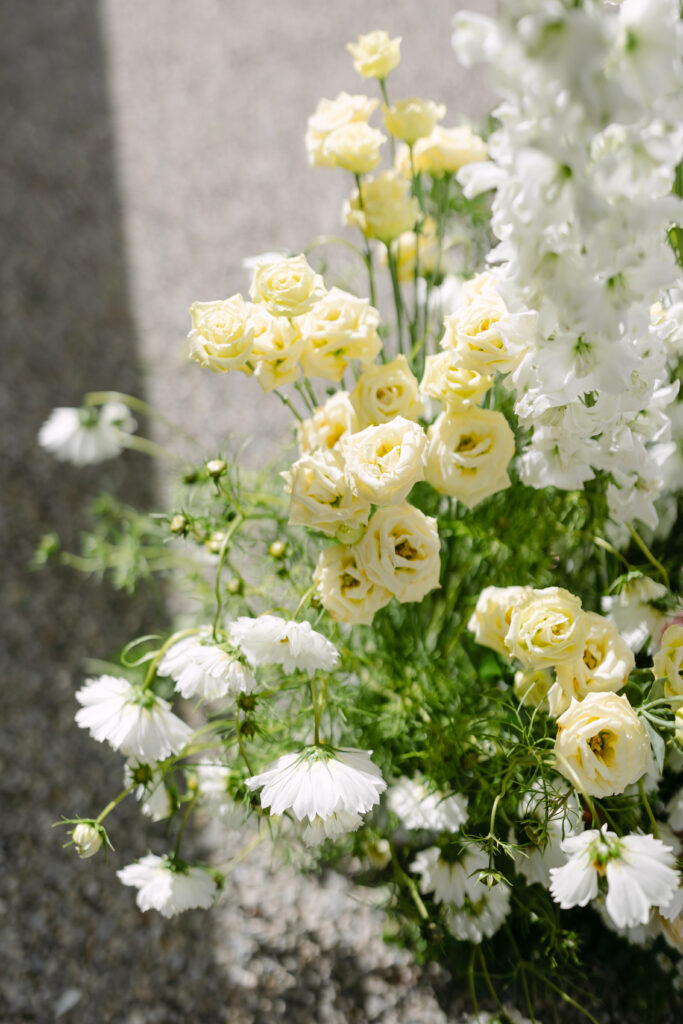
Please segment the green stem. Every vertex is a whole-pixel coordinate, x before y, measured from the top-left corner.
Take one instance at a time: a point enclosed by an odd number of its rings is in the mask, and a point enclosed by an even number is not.
[[[474,966],[476,954],[476,946],[473,946],[471,950],[470,958],[468,966],[468,981],[470,997],[472,1002],[475,1018],[479,1021],[479,1014],[478,1003],[476,993],[476,985],[474,973]]]
[[[414,879],[407,874],[402,867],[398,859],[393,841],[390,838],[389,843],[394,872],[398,879],[404,883],[409,891],[421,918],[425,921],[429,919],[429,914],[421,897]]]
[[[117,431],[117,440],[121,447],[142,453],[154,458],[158,458],[166,460],[170,460],[178,464],[183,464],[183,460],[162,446],[151,440],[137,435],[130,435]]]
[[[492,982],[481,945],[477,947],[478,950],[480,962],[489,991],[499,1010],[503,1011],[503,1006],[497,994]]]
[[[364,257],[368,273],[370,297],[370,302],[373,307],[377,306],[376,293],[374,274],[373,257],[369,239],[365,232],[366,231],[362,231],[365,245],[365,252]],[[361,177],[358,173],[354,175],[357,187],[359,207],[360,211],[365,215],[365,209],[363,197]]]
[[[396,260],[389,243],[385,243],[387,252],[387,258],[390,274],[397,319],[397,329],[398,349],[399,353],[403,353],[403,329],[404,309],[402,296],[400,285]]]
[[[225,536],[221,545],[216,573],[215,588],[216,611],[213,623],[212,635],[215,642],[217,638],[218,624],[222,610],[222,597],[220,585],[221,573],[231,539],[234,534],[244,520],[243,516],[237,515],[226,532]]]
[[[304,594],[299,603],[292,619],[296,621],[300,613],[310,600],[314,593],[317,587],[317,584],[313,583]]]
[[[189,802],[181,823],[176,841],[173,852],[174,859],[178,856],[183,835],[188,820],[196,805],[198,798],[198,794],[195,794]]]
[[[275,388],[273,392],[289,410],[294,416],[299,423],[303,423],[303,418],[294,406],[288,397],[287,397]]]
[[[664,566],[658,561],[630,523],[626,525],[633,540],[647,559],[661,575],[667,589],[671,590],[668,573]]]
[[[98,406],[113,402],[118,402],[137,412],[151,419],[155,419],[176,433],[184,437],[195,445],[199,445],[198,439],[185,431],[163,414],[143,400],[127,394],[114,391],[88,392],[83,399],[85,406]]]
[[[390,107],[390,103],[386,86],[386,81],[383,77],[378,80],[383,100],[387,107]],[[393,164],[395,158],[395,140],[392,134],[390,137],[390,141],[391,159]]]
[[[164,642],[151,661],[143,684],[143,689],[147,689],[153,680],[159,663],[168,649],[180,640],[188,636],[197,634],[201,631],[197,628],[189,628],[175,633]]]
[[[548,977],[537,970],[532,964],[528,964],[529,969],[538,976],[541,981],[547,985],[560,996],[562,1000],[573,1007],[585,1016],[593,1024],[599,1024],[599,1022],[593,1017],[591,1013],[582,1006],[567,993],[552,982]]]
[[[133,783],[118,794],[118,796],[109,802],[104,809],[95,820],[95,825],[100,824],[118,805],[123,800],[136,788],[137,784]]]
[[[310,676],[310,685],[314,718],[314,745],[320,745],[320,723],[321,709],[314,677]]]
[[[239,707],[237,707],[235,713],[235,730],[239,748],[242,757],[249,772],[249,774],[253,776],[255,774],[248,758],[241,731],[239,716]]]
[[[316,407],[312,402],[305,388],[302,384],[301,380],[297,380],[294,385],[295,388],[303,398],[304,403],[312,414],[315,413]]]
[[[647,816],[649,820],[653,835],[655,839],[659,838],[657,822],[656,821],[650,804],[646,794],[642,777],[638,782],[638,787],[641,800],[645,808]]]

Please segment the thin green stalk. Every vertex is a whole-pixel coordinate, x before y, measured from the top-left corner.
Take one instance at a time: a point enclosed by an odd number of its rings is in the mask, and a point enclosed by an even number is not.
[[[488,969],[481,945],[475,948],[478,948],[479,957],[483,972],[489,991],[499,1010],[503,1011],[503,1006],[493,985]]]
[[[303,398],[304,403],[311,414],[315,413],[316,407],[315,403],[313,403],[307,391],[300,380],[297,380],[294,385],[295,388]]]
[[[168,649],[180,640],[188,636],[198,634],[199,628],[191,628],[174,633],[170,636],[159,649],[151,661],[148,668],[143,685],[143,689],[147,689],[153,680],[159,663]]]
[[[314,718],[314,745],[320,745],[320,725],[321,709],[314,677],[310,676],[310,685]]]
[[[363,232],[365,247],[365,252],[364,257],[368,273],[370,297],[371,306],[376,307],[377,303],[372,250],[368,236]],[[354,174],[357,187],[358,195],[359,208],[362,213],[365,213],[365,209],[363,197],[361,177],[359,174]]]
[[[661,575],[667,589],[670,590],[670,583],[668,573],[664,566],[658,561],[630,523],[626,525],[633,540],[647,559]]]
[[[251,776],[255,774],[249,761],[243,739],[240,726],[239,716],[240,714],[238,706],[235,712],[235,730],[239,748],[241,755]]]
[[[390,103],[386,86],[386,81],[383,77],[378,80],[383,100],[387,107],[390,107]],[[395,140],[392,134],[390,137],[390,141],[391,159],[393,164],[395,157]]]
[[[405,884],[409,891],[421,918],[425,921],[429,919],[429,914],[425,905],[421,898],[414,879],[409,876],[402,868],[398,859],[393,841],[390,838],[389,843],[393,866],[395,875]]]
[[[162,446],[146,438],[137,435],[127,434],[117,431],[117,440],[121,447],[142,453],[154,458],[169,460],[182,465],[183,461],[178,456]]]
[[[133,783],[119,793],[117,797],[110,801],[95,820],[95,825],[100,824],[108,815],[112,811],[135,789],[137,784]]]
[[[174,432],[184,437],[195,445],[200,445],[198,439],[181,428],[170,419],[143,400],[131,395],[114,391],[103,391],[99,392],[89,392],[83,398],[85,406],[97,406],[106,404],[110,402],[118,402],[139,413],[151,419],[155,419]]]
[[[293,616],[293,620],[297,620],[300,613],[310,600],[316,590],[317,584],[313,583],[307,590],[302,597]]]
[[[570,1005],[581,1013],[593,1024],[600,1024],[594,1016],[566,992],[553,983],[550,979],[535,968],[532,964],[528,964],[529,969],[538,976],[541,981],[549,986],[552,990],[556,992],[563,1001]]]
[[[476,946],[473,946],[471,952],[468,967],[468,979],[469,991],[475,1016],[478,1021],[479,1019],[479,1011],[476,993],[476,985],[474,973],[474,966],[476,954]]]
[[[397,320],[397,331],[398,349],[399,353],[403,353],[403,330],[404,308],[398,273],[396,260],[389,243],[385,243],[387,252],[387,258],[390,274]]]
[[[243,516],[238,514],[235,518],[226,532],[221,545],[216,573],[215,588],[216,611],[213,623],[212,632],[212,637],[216,642],[219,621],[222,610],[222,597],[220,584],[221,572],[231,539],[234,534],[244,520]]]
[[[178,856],[183,835],[186,825],[196,805],[198,798],[198,794],[195,794],[189,802],[181,823],[176,841],[173,852],[174,859]]]
[[[647,816],[649,820],[653,835],[655,839],[659,838],[657,822],[656,821],[650,804],[646,794],[642,777],[638,782],[638,787],[641,801],[645,808]]]
[[[280,400],[289,410],[294,416],[299,423],[302,423],[304,418],[300,414],[289,399],[286,396],[276,389],[274,389],[273,394],[277,395]]]

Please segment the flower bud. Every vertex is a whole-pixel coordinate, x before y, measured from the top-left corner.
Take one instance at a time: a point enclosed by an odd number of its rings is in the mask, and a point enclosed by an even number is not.
[[[179,513],[172,517],[169,527],[172,533],[180,535],[185,535],[189,524],[185,514]]]
[[[216,531],[207,538],[205,546],[211,554],[219,554],[226,534],[222,531]]]
[[[366,531],[366,526],[351,526],[347,524],[341,524],[336,531],[335,536],[338,542],[345,545],[352,545],[358,542],[364,535]]]
[[[269,547],[269,554],[274,558],[280,560],[285,556],[287,546],[285,541],[275,540]]]
[[[232,577],[227,585],[227,589],[230,594],[234,596],[242,594],[244,587],[243,580],[238,577]]]
[[[100,830],[96,826],[83,822],[75,827],[72,833],[72,839],[77,850],[79,857],[86,859],[96,854],[102,845],[102,838]]]
[[[227,468],[226,462],[222,459],[218,458],[219,459],[214,459],[207,462],[206,467],[207,473],[214,478],[218,478],[224,474]]]

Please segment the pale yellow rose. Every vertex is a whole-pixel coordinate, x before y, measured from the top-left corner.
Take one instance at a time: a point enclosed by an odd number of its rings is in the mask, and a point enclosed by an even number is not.
[[[515,673],[513,687],[515,695],[522,705],[536,707],[546,711],[548,704],[548,694],[554,682],[553,672],[549,669],[541,668],[537,669],[525,669],[519,670]]]
[[[303,421],[297,428],[297,433],[299,448],[302,454],[319,449],[332,449],[345,433],[353,433],[359,429],[357,416],[347,391],[338,391],[329,398],[325,404],[317,409],[311,418]]]
[[[399,505],[377,509],[371,520],[363,538],[356,546],[359,563],[371,580],[389,590],[401,603],[421,601],[428,592],[439,586],[440,564],[440,542],[436,519],[425,515],[419,510],[405,502]]]
[[[576,659],[556,664],[556,681],[549,696],[550,713],[556,717],[567,709],[572,698],[582,700],[591,692],[617,691],[626,685],[630,673],[636,664],[633,653],[619,633],[614,623],[595,613],[585,611],[584,620],[586,630],[583,652]]]
[[[362,204],[357,189],[344,209],[344,217],[346,225],[358,227],[367,237],[375,238],[388,244],[405,232],[413,230],[421,215],[418,199],[410,195],[410,183],[395,172],[385,172],[374,178],[369,178],[361,184]]]
[[[351,359],[356,359],[364,366],[372,362],[383,346],[377,330],[380,323],[379,313],[366,298],[360,298],[334,286],[306,315],[296,319],[296,323],[305,341],[301,357],[301,364],[306,376],[340,381]]]
[[[463,284],[459,304],[455,312],[445,320],[445,333],[440,343],[443,348],[452,352],[458,365],[485,374],[497,372],[508,373],[515,369],[524,353],[529,333],[532,329],[532,314],[512,316],[498,291],[495,278],[486,271]]]
[[[400,49],[401,37],[390,38],[387,32],[383,30],[376,30],[364,35],[359,36],[356,43],[349,43],[346,48],[352,57],[355,70],[363,77],[370,78],[384,79],[398,64],[400,60]]]
[[[356,548],[338,544],[323,550],[319,557],[313,577],[321,604],[332,618],[339,622],[356,625],[361,624],[370,625],[376,612],[393,598],[389,590],[371,581],[359,564]]]
[[[380,131],[363,122],[357,121],[339,127],[326,138],[323,147],[323,154],[328,166],[336,166],[355,174],[365,174],[375,169],[381,160],[380,148],[387,139]]]
[[[327,167],[336,166],[336,161],[334,157],[325,153],[324,148],[325,140],[336,130],[345,125],[357,122],[367,122],[380,102],[363,95],[351,95],[343,91],[333,100],[321,99],[313,115],[309,116],[305,142],[309,163],[315,167]]]
[[[396,264],[399,281],[405,283],[414,281],[416,269],[420,277],[424,277],[434,272],[439,262],[440,250],[436,222],[430,217],[426,217],[421,225],[419,233],[412,231],[405,232],[391,242],[391,251]],[[380,254],[381,264],[388,265],[386,251],[382,250]]]
[[[299,331],[288,318],[270,314],[263,304],[251,304],[248,314],[248,323],[253,332],[253,345],[248,364],[254,368],[254,375],[264,392],[269,392],[286,384],[297,380],[301,372],[298,363],[304,343]]]
[[[351,393],[350,397],[357,414],[360,428],[387,422],[397,416],[416,421],[423,410],[419,396],[417,380],[411,371],[405,356],[400,355],[395,359],[385,364],[374,364],[364,370]]]
[[[428,430],[428,445],[425,478],[437,491],[455,497],[469,508],[473,508],[484,499],[508,487],[510,483],[506,470],[515,450],[513,433],[503,414],[496,411],[473,408],[465,411],[443,412]]]
[[[591,796],[604,797],[620,794],[631,784],[637,781],[652,766],[652,756],[647,732],[625,696],[607,692],[603,693],[590,693],[580,702],[573,699],[568,710],[557,720],[558,731],[555,746],[557,768],[576,789]]]
[[[665,629],[662,635],[660,648],[653,660],[653,670],[656,678],[665,678],[665,692],[667,696],[683,696],[683,626],[676,624],[672,624]]]
[[[390,108],[386,104],[382,107],[386,129],[391,135],[405,141],[410,147],[419,139],[430,135],[439,120],[445,116],[446,107],[429,100],[413,97],[396,102]]]
[[[467,164],[487,160],[487,145],[480,137],[474,134],[469,126],[446,128],[437,125],[426,138],[419,139],[415,145],[413,156],[416,170],[438,176],[447,173],[454,173]]]
[[[253,347],[253,332],[248,322],[248,308],[241,295],[236,294],[225,300],[193,303],[190,309],[192,328],[188,335],[190,359],[216,372],[224,372],[237,369],[250,374],[250,369],[246,365]]]
[[[290,496],[289,525],[305,525],[330,535],[335,535],[341,526],[353,529],[367,524],[370,513],[370,504],[352,493],[346,480],[343,461],[337,451],[321,449],[303,456],[292,465],[290,470],[281,474],[285,481],[285,490]]]
[[[376,505],[394,505],[403,502],[416,482],[424,478],[424,459],[426,440],[424,432],[418,424],[398,415],[386,423],[368,427],[360,432],[344,436],[340,442],[340,449],[345,461],[348,482],[353,492],[366,501]]]
[[[493,386],[494,378],[460,366],[455,362],[453,352],[446,351],[434,355],[426,356],[424,374],[420,387],[422,392],[441,401],[448,411],[455,411],[468,409],[478,405],[488,390]]]
[[[325,295],[325,288],[321,277],[314,272],[303,254],[294,257],[268,260],[257,263],[249,294],[255,303],[263,303],[271,315],[291,317],[304,314]]]
[[[510,654],[528,668],[553,667],[580,657],[585,648],[586,630],[586,614],[581,608],[581,599],[562,588],[533,589],[514,607],[510,620],[510,626],[505,638],[505,644]]]
[[[490,586],[480,592],[475,609],[468,623],[468,629],[472,632],[477,643],[486,646],[509,659],[510,655],[505,643],[505,637],[509,629],[512,613],[515,607],[532,593],[531,588],[526,586],[513,586],[502,588]]]

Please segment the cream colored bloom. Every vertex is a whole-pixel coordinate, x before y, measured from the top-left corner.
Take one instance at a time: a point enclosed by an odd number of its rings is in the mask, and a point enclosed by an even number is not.
[[[509,487],[510,481],[506,470],[515,450],[512,430],[501,412],[473,408],[462,412],[443,412],[427,431],[429,440],[425,478],[439,492],[453,496],[470,508],[491,495]]]
[[[268,312],[275,316],[294,317],[305,313],[326,294],[322,278],[314,272],[303,254],[294,257],[268,260],[257,263],[250,291],[250,295],[254,302],[264,304]]]
[[[666,628],[661,639],[661,646],[653,660],[653,670],[656,678],[662,678],[666,679],[665,688],[666,696],[683,696],[683,626],[674,623]]]
[[[512,586],[504,588],[489,586],[480,592],[474,612],[470,618],[467,628],[472,632],[477,643],[486,646],[509,659],[510,655],[505,643],[505,637],[509,629],[512,613],[515,607],[527,598],[533,592],[529,586]]]
[[[301,357],[301,364],[306,375],[336,381],[340,380],[350,360],[357,359],[363,366],[371,363],[380,351],[382,344],[377,329],[381,320],[378,311],[371,306],[368,299],[358,297],[335,286],[305,315],[297,319],[296,323],[305,341]]]
[[[326,139],[340,127],[353,123],[366,123],[380,102],[363,95],[351,95],[343,91],[333,100],[321,99],[313,115],[309,116],[305,142],[309,163],[315,167],[337,166],[334,156],[326,153],[324,147]]]
[[[437,125],[427,137],[419,139],[416,143],[413,156],[416,170],[437,176],[447,173],[455,173],[468,163],[483,161],[487,158],[487,147],[483,139],[473,133],[470,127],[466,125],[461,127],[447,128]]]
[[[548,710],[548,695],[554,683],[553,673],[550,669],[539,668],[537,669],[526,669],[518,670],[514,676],[513,688],[515,695],[522,705],[538,707]]]
[[[430,217],[426,217],[422,223],[419,233],[412,231],[405,231],[391,243],[391,251],[396,264],[398,277],[401,282],[410,282],[414,280],[416,269],[420,276],[424,277],[434,272],[439,261],[440,251],[436,222]],[[381,263],[385,265],[388,263],[386,253],[383,249],[380,254]]]
[[[401,37],[390,38],[387,32],[383,30],[376,30],[364,35],[359,36],[356,43],[349,43],[346,48],[352,57],[355,70],[363,77],[383,79],[397,66],[400,60],[400,49]]]
[[[297,435],[300,452],[304,454],[320,448],[331,450],[345,433],[353,433],[359,429],[358,418],[348,392],[339,390],[329,398],[325,404],[317,409],[311,418],[303,421],[297,428]]]
[[[377,509],[362,540],[356,546],[359,562],[371,580],[388,590],[402,603],[419,601],[430,591],[439,586],[440,564],[440,543],[436,519],[426,516],[419,510],[404,502],[403,504]]]
[[[426,439],[424,432],[419,425],[398,415],[389,422],[369,427],[357,433],[345,436],[340,443],[340,448],[346,464],[347,479],[353,492],[366,501],[376,505],[396,505],[405,499],[415,483],[424,478],[424,458]]]
[[[249,306],[248,323],[253,332],[253,345],[248,364],[254,368],[254,375],[264,392],[269,392],[286,384],[297,380],[301,372],[298,363],[304,345],[304,341],[299,331],[287,317],[271,315],[263,304],[256,303]]]
[[[493,386],[494,378],[470,369],[466,369],[458,365],[452,352],[448,351],[426,357],[424,374],[420,387],[422,392],[441,401],[448,411],[464,410],[478,405],[488,390]]]
[[[225,300],[193,303],[190,309],[192,328],[188,336],[190,359],[216,372],[222,372],[238,369],[249,373],[249,368],[245,366],[253,347],[253,331],[248,323],[248,308],[241,295],[236,294]]]
[[[386,129],[391,135],[405,141],[408,145],[412,145],[419,139],[430,135],[439,120],[445,116],[446,107],[429,100],[412,97],[397,102],[390,107],[383,105],[383,112]]]
[[[440,343],[442,348],[452,351],[458,365],[485,374],[497,372],[508,373],[516,368],[525,350],[535,323],[535,315],[530,313],[511,315],[497,289],[495,278],[488,271],[466,282],[462,286],[459,304],[455,312],[445,320],[446,331]]]
[[[335,534],[341,525],[353,528],[367,525],[370,513],[370,504],[354,494],[347,483],[343,461],[338,453],[329,449],[322,449],[303,456],[293,464],[289,471],[282,473],[290,499],[289,525],[305,525],[331,535]]]
[[[421,215],[418,199],[410,195],[410,182],[400,176],[395,172],[384,172],[375,178],[370,178],[362,183],[362,205],[357,189],[344,209],[344,220],[347,225],[357,227],[368,237],[378,239],[388,244],[406,231],[412,231]]]
[[[383,133],[362,121],[355,121],[339,127],[326,138],[323,144],[323,156],[327,166],[336,166],[355,174],[365,174],[375,169],[381,160],[380,148],[386,139]]]
[[[558,731],[555,746],[557,768],[578,790],[592,796],[605,797],[622,793],[629,785],[637,781],[650,768],[652,757],[647,732],[625,696],[608,693],[589,693],[580,703],[573,698],[568,710],[557,720]]]
[[[589,692],[617,691],[625,685],[635,664],[634,655],[619,633],[613,622],[595,613],[587,612],[583,614],[586,631],[583,651],[578,658],[556,665],[556,681],[549,695],[550,713],[556,717],[569,707],[572,697],[582,701]]]
[[[584,652],[587,626],[580,599],[563,588],[532,589],[513,609],[510,619],[510,626],[505,638],[505,644],[511,654],[527,668],[553,667],[565,662],[574,661]]]
[[[353,547],[338,544],[325,548],[320,554],[313,577],[321,603],[330,616],[336,621],[356,625],[361,624],[370,625],[376,612],[391,601],[392,595],[388,589],[372,581],[359,563],[357,550]]]
[[[423,410],[418,391],[418,383],[409,366],[405,356],[400,355],[389,363],[371,365],[362,372],[350,397],[357,414],[360,428],[387,422],[397,416],[416,421]]]

